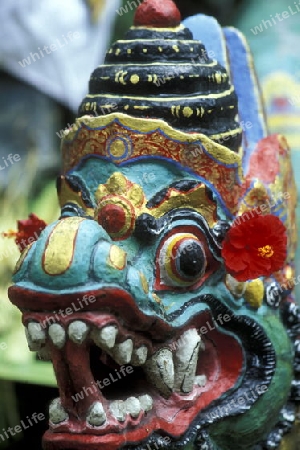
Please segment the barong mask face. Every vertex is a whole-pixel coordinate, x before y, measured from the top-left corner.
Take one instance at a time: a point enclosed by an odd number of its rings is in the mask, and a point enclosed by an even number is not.
[[[10,299],[23,313],[23,320],[30,349],[53,362],[60,396],[49,407],[49,429],[42,440],[44,450],[155,449],[249,449],[262,442],[276,443],[292,426],[299,386],[293,364],[295,347],[299,370],[299,312],[292,296],[293,262],[296,243],[295,216],[295,188],[287,143],[282,135],[267,136],[250,55],[243,37],[236,29],[222,29],[211,17],[199,16],[189,19],[191,30],[197,25],[206,36],[206,48],[180,20],[180,14],[172,1],[144,1],[136,11],[135,25],[107,51],[105,62],[92,73],[89,93],[80,106],[77,121],[65,134],[62,145],[63,171],[57,185],[62,217],[45,228],[39,238],[24,250],[17,265],[9,293]],[[209,44],[218,49],[221,63],[209,56]],[[280,223],[281,246],[273,236],[274,223]],[[235,249],[237,257],[231,259],[230,248]]]

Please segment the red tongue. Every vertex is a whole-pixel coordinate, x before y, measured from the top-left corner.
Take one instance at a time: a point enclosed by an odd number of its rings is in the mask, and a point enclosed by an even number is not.
[[[164,28],[171,28],[180,25],[181,19],[181,15],[175,3],[171,0],[145,0],[137,9],[135,14],[134,21],[134,26],[140,26]]]

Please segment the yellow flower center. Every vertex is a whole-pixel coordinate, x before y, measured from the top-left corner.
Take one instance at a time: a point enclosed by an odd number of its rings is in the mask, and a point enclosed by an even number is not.
[[[274,252],[273,247],[269,245],[265,245],[265,246],[258,248],[258,255],[264,258],[269,258],[273,256]]]

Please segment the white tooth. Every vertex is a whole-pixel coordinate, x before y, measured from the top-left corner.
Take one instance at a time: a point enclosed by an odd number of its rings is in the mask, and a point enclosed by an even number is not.
[[[64,346],[66,339],[66,334],[64,329],[61,325],[54,323],[55,324],[51,324],[48,331],[49,333],[49,335],[54,345],[58,347],[58,348],[62,348]]]
[[[36,322],[32,322],[28,323],[27,328],[25,326],[25,333],[27,340],[29,349],[32,351],[37,351],[41,349],[42,344],[45,344],[46,340],[46,334],[42,327],[40,323]]]
[[[133,418],[137,418],[139,415],[141,411],[141,405],[138,399],[137,398],[132,396],[132,397],[127,398],[124,403],[125,409],[126,412],[130,414]]]
[[[146,346],[143,345],[138,348],[133,350],[132,358],[131,359],[131,363],[136,366],[138,366],[142,365],[146,362],[147,358],[148,350]]]
[[[112,352],[114,358],[118,364],[126,364],[130,363],[133,349],[133,341],[130,339],[128,339],[123,342],[119,344],[116,344]]]
[[[68,332],[70,338],[74,343],[81,344],[86,338],[88,334],[90,328],[89,327],[85,322],[78,320],[73,322],[69,325]]]
[[[144,410],[146,412],[150,411],[152,409],[153,405],[153,399],[147,394],[143,395],[138,397],[142,410]]]
[[[69,417],[62,405],[61,402],[60,398],[55,398],[51,403],[49,407],[49,417],[51,422],[55,424],[61,423],[62,422],[68,419]]]
[[[207,381],[207,377],[204,375],[198,375],[200,376],[196,376],[195,379],[194,384],[199,385],[197,386],[204,387],[206,385]]]
[[[164,348],[157,352],[149,359],[147,361],[144,366],[146,374],[150,382],[152,382],[164,395],[169,396],[174,386],[174,371],[173,356],[171,350]]]
[[[112,414],[118,421],[123,422],[125,421],[126,415],[124,402],[121,400],[117,400],[110,403],[110,410]]]
[[[196,329],[190,329],[185,332],[180,339],[180,345],[177,347],[174,359],[175,371],[175,390],[180,392],[188,393],[192,391],[194,383],[197,366],[199,349],[200,349],[201,338],[198,333]]]
[[[95,426],[101,426],[106,420],[106,415],[103,406],[101,402],[95,402],[92,406],[89,412],[87,417],[87,421],[90,425]]]
[[[93,332],[93,338],[96,344],[100,347],[104,347],[108,349],[110,349],[114,347],[117,334],[118,334],[118,329],[117,327],[112,325],[108,325],[103,328],[99,331],[98,329],[94,329]]]

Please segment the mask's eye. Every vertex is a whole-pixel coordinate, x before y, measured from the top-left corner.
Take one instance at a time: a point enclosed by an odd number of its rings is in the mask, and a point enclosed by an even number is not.
[[[197,236],[191,233],[178,233],[167,238],[159,250],[158,259],[160,278],[163,283],[169,286],[190,286],[194,284],[204,276],[207,264],[204,246],[200,241]]]

